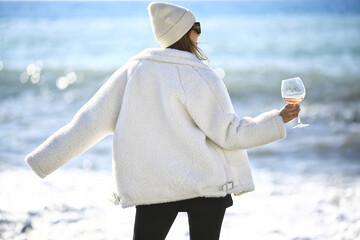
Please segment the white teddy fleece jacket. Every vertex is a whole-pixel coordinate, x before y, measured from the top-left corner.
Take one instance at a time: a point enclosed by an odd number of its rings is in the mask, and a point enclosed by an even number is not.
[[[168,202],[199,197],[220,197],[232,193],[239,194],[254,190],[254,186],[247,156],[246,149],[266,144],[285,137],[286,133],[285,125],[277,109],[270,111],[253,118],[247,117],[241,118],[235,113],[225,85],[210,67],[198,60],[195,55],[184,51],[169,49],[146,49],[134,57],[125,65],[115,72],[93,97],[77,112],[72,121],[56,132],[36,149],[26,156],[26,162],[42,178],[53,172],[71,159],[81,154],[109,134],[113,134],[113,200],[125,207],[138,205]]]

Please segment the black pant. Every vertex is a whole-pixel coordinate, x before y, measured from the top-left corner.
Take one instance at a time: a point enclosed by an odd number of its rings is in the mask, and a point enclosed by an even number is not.
[[[157,207],[153,207],[151,206],[145,206],[137,207],[136,214],[133,240],[161,240],[165,239],[179,211],[175,209],[173,210],[167,208],[162,210]],[[220,235],[221,227],[225,213],[226,208],[212,208],[214,209],[203,210],[205,209],[187,211],[189,224],[190,236],[190,240],[218,240]]]

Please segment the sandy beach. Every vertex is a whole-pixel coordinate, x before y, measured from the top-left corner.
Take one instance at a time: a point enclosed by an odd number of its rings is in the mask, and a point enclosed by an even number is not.
[[[0,239],[27,239],[31,240],[54,239],[131,239],[132,235],[135,212],[135,208],[123,209],[107,201],[107,189],[110,173],[106,171],[95,172],[83,170],[60,170],[43,180],[26,170],[4,171],[0,176],[0,220]],[[254,171],[254,177],[256,184],[256,191],[234,198],[234,206],[228,209],[224,222],[221,239],[285,239],[355,239],[360,236],[360,210],[357,206],[360,200],[360,176],[350,181],[346,175],[307,175],[292,173],[276,173],[263,169],[259,169]],[[188,239],[188,227],[186,213],[180,213],[177,218],[169,234],[167,239]]]

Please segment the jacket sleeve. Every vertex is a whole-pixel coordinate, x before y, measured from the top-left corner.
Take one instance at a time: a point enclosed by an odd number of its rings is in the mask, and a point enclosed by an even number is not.
[[[225,149],[231,150],[240,149],[247,149],[263,145],[285,137],[286,135],[286,129],[282,118],[279,113],[279,110],[274,110],[267,112],[261,114],[255,118],[247,117],[240,118],[235,112],[232,105],[228,92],[222,80],[218,78],[214,72],[210,69],[194,69],[196,73],[194,78],[189,78],[182,80],[184,90],[186,97],[186,107],[197,126],[204,132],[207,137],[220,146]]]
[[[87,103],[79,110],[71,121],[52,135],[36,149],[25,157],[25,161],[35,172],[39,176],[43,178],[51,173],[73,158],[79,155],[91,147],[106,136],[114,132],[115,127],[120,110],[124,90],[126,82],[126,76],[127,72],[125,68],[119,68],[107,81]]]

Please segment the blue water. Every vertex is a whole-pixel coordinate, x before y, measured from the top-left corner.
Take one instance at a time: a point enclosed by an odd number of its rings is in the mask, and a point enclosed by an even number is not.
[[[360,1],[266,1],[176,2],[192,10],[202,25],[202,33],[199,39],[200,45],[210,59],[209,64],[219,72],[228,88],[237,111],[242,116],[255,116],[263,111],[282,107],[284,103],[280,95],[280,83],[282,79],[297,76],[302,77],[308,93],[302,104],[302,120],[310,124],[310,128],[293,131],[290,127],[296,123],[289,123],[288,139],[249,152],[253,157],[254,164],[265,159],[285,157],[291,166],[299,154],[321,165],[325,159],[343,159],[358,166],[360,158]],[[0,2],[0,170],[9,167],[24,167],[23,157],[54,131],[69,121],[77,110],[81,107],[115,70],[144,48],[159,47],[152,34],[146,9],[148,2]],[[94,162],[94,168],[110,169],[110,161],[96,162],[97,158],[110,158],[109,144],[112,138],[108,138],[67,166],[81,167],[84,160]]]

